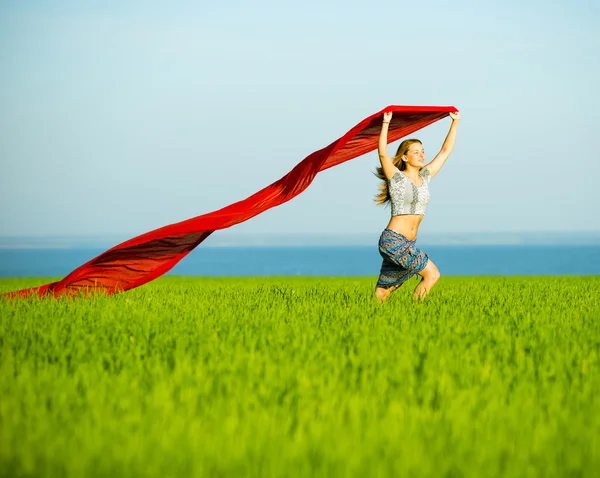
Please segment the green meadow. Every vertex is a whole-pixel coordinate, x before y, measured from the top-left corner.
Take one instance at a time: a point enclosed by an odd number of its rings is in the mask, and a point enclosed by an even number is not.
[[[226,477],[338,477],[593,477],[600,471],[600,277],[444,277],[423,303],[411,300],[414,278],[382,305],[370,301],[376,278],[197,278],[165,277],[138,289],[114,296],[78,300],[0,300],[0,475],[15,477],[168,477],[189,476]],[[2,279],[0,292],[46,283],[44,279]]]

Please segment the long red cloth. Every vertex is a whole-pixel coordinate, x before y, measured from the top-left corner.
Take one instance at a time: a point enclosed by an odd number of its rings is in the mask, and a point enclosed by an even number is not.
[[[110,294],[129,290],[142,285],[166,273],[191,251],[216,230],[227,228],[251,218],[271,208],[288,201],[306,189],[319,172],[360,156],[377,148],[383,112],[394,111],[388,134],[388,142],[393,142],[437,121],[457,110],[452,106],[389,106],[363,120],[341,137],[324,148],[309,155],[282,178],[247,198],[219,210],[156,229],[128,240],[110,249],[77,268],[61,280],[41,286],[8,293],[8,297],[79,295],[94,292]]]

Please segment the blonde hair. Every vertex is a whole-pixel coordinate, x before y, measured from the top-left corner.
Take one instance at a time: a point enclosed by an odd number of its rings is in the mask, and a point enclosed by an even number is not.
[[[376,168],[375,175],[382,181],[379,187],[379,193],[376,195],[374,200],[377,205],[383,205],[390,201],[388,182],[383,170],[382,166]],[[406,154],[410,146],[415,143],[422,144],[420,140],[416,139],[407,139],[402,141],[398,148],[396,155],[392,160],[393,164],[401,171],[406,170],[406,162],[402,160],[402,156]]]

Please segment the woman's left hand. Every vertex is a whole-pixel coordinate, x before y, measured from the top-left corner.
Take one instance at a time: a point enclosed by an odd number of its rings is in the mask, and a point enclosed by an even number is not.
[[[453,121],[459,121],[460,119],[460,113],[457,111],[452,113],[449,113],[449,115]]]

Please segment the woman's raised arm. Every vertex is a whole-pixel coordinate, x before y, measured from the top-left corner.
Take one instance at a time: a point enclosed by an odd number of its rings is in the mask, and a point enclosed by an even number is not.
[[[439,171],[453,150],[456,139],[456,135],[459,121],[460,121],[460,115],[458,111],[456,113],[448,113],[452,120],[451,126],[440,151],[430,163],[425,166],[430,172],[431,177],[434,177]]]
[[[386,178],[390,179],[396,172],[396,168],[393,163],[387,151],[387,140],[389,124],[391,120],[392,116],[392,112],[384,112],[382,125],[378,143],[378,153],[382,168]]]

